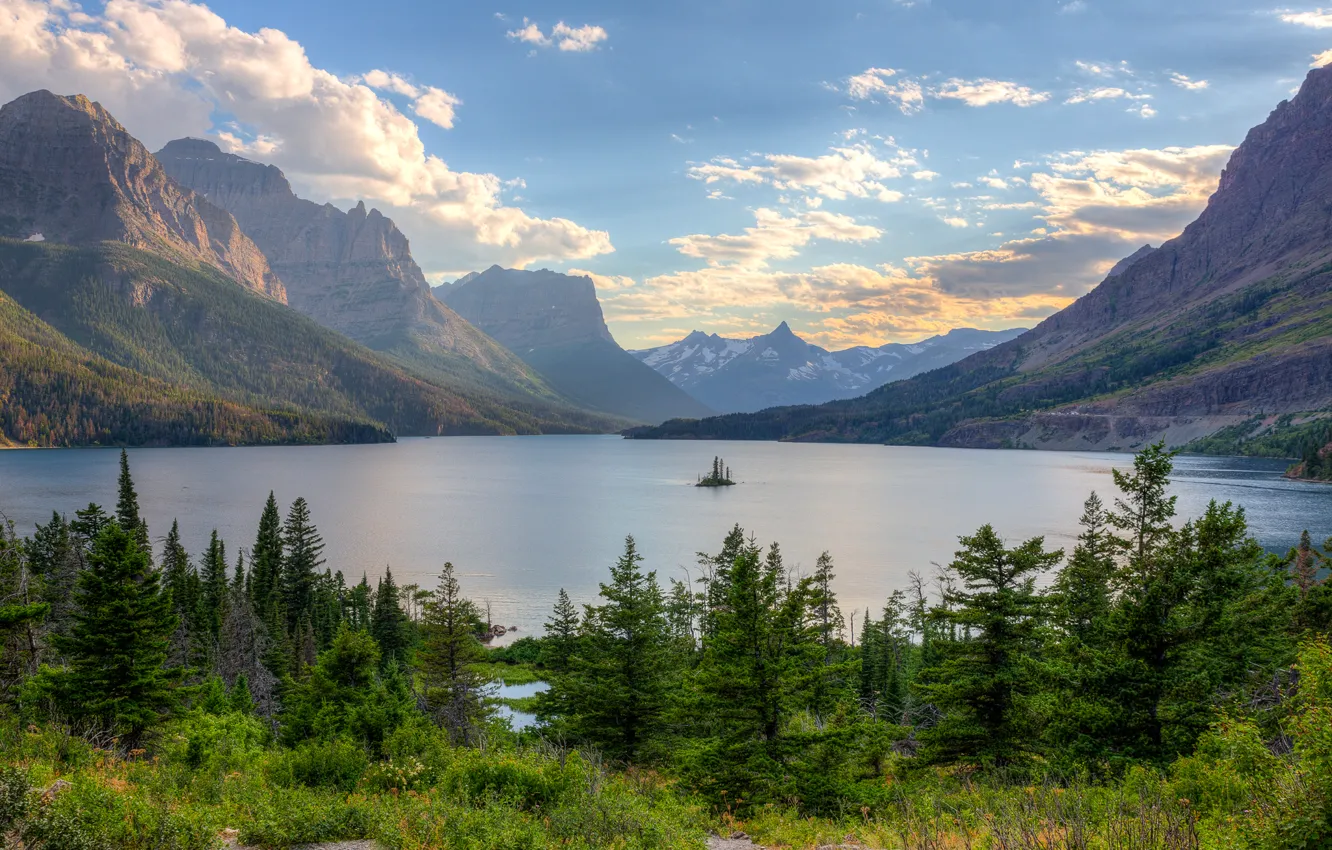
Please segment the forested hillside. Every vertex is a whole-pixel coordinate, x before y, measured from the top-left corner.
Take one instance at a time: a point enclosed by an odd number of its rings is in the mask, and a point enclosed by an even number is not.
[[[174,387],[161,398],[187,393],[222,400],[237,406],[284,412],[270,421],[273,440],[304,441],[323,433],[357,439],[389,432],[400,435],[516,433],[597,429],[598,420],[560,408],[517,409],[478,391],[466,394],[437,387],[407,374],[383,358],[275,302],[253,295],[209,267],[187,268],[155,255],[113,243],[82,247],[0,240],[0,290],[75,346],[151,380],[156,388]],[[105,431],[98,418],[89,427],[54,429],[41,445],[85,444],[88,431]],[[54,422],[69,416],[59,394],[46,396],[43,412]],[[163,442],[191,425],[182,420],[153,430],[152,442]],[[131,417],[117,408],[115,392],[103,395],[98,416]],[[359,423],[355,428],[306,428],[301,418]],[[8,432],[9,440],[25,443],[35,437]],[[255,442],[243,431],[229,430],[241,442]]]

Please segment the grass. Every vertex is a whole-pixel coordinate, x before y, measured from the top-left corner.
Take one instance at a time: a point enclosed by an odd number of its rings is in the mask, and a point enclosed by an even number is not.
[[[520,685],[531,684],[544,681],[544,675],[535,665],[520,663],[514,664],[499,662],[490,662],[479,666],[488,676],[505,685]]]

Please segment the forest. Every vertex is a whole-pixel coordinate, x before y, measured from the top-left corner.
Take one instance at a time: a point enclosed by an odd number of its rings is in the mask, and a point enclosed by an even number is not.
[[[23,848],[212,848],[228,837],[256,847],[369,837],[385,847],[702,847],[706,834],[746,835],[767,847],[842,845],[894,848],[1303,848],[1332,843],[1332,585],[1326,577],[1331,541],[1318,547],[1307,532],[1283,556],[1266,551],[1250,535],[1242,508],[1212,502],[1199,517],[1179,517],[1169,489],[1173,454],[1154,444],[1114,475],[1115,493],[1086,498],[1076,545],[1064,553],[1039,538],[1013,542],[988,525],[960,538],[952,560],[932,572],[916,572],[875,611],[846,611],[838,603],[835,559],[825,552],[807,572],[736,526],[713,553],[700,553],[698,579],[660,581],[630,536],[594,598],[579,605],[561,590],[542,634],[490,648],[493,625],[445,562],[434,588],[348,578],[328,564],[309,504],[299,497],[284,512],[271,493],[246,549],[213,536],[203,553],[186,552],[178,525],[154,539],[141,515],[127,456],[122,453],[117,505],[57,514],[22,538],[11,524],[0,531],[0,833]],[[548,688],[519,705],[537,715],[536,726],[516,730],[502,715],[498,682],[547,682]]]

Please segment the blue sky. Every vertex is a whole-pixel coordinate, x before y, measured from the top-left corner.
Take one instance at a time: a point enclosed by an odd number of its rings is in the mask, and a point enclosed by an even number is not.
[[[592,273],[616,337],[630,348],[668,341],[696,328],[745,337],[789,319],[795,331],[825,345],[912,340],[955,326],[1007,327],[1032,324],[1094,286],[1116,259],[1175,234],[1202,208],[1230,151],[1332,49],[1332,9],[1218,0],[1084,0],[744,2],[380,3],[115,0],[76,7],[53,0],[0,0],[0,96],[42,87],[98,98],[151,147],[180,135],[210,135],[237,152],[282,166],[302,195],[348,207],[362,197],[398,221],[426,272],[440,281],[494,263]]]

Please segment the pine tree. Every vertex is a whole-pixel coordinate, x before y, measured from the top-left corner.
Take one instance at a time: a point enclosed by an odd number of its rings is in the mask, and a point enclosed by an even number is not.
[[[304,498],[299,498],[291,505],[284,528],[285,557],[283,571],[283,593],[287,616],[288,629],[294,631],[302,617],[310,618],[313,610],[315,585],[318,577],[317,570],[324,562],[321,556],[325,545],[311,520],[309,508]]]
[[[1128,578],[1146,576],[1154,569],[1160,553],[1168,543],[1173,533],[1171,521],[1174,516],[1177,497],[1165,495],[1173,465],[1174,453],[1166,450],[1162,441],[1148,447],[1134,457],[1134,471],[1130,474],[1118,469],[1112,470],[1114,482],[1124,495],[1116,499],[1115,508],[1106,515],[1109,526],[1124,534],[1113,538],[1113,543],[1127,558]]]
[[[229,694],[229,708],[233,711],[248,715],[254,713],[255,709],[254,699],[249,688],[248,680],[245,674],[241,673],[237,676]]]
[[[546,668],[559,673],[568,671],[571,660],[577,650],[580,637],[580,618],[576,608],[571,601],[565,590],[561,587],[551,617],[545,622],[545,640],[543,641],[542,662]]]
[[[474,603],[462,596],[452,563],[446,563],[441,574],[438,588],[424,607],[421,624],[422,642],[416,661],[428,711],[438,724],[448,732],[455,743],[471,743],[487,713],[485,700],[492,684],[479,665],[486,659],[486,652],[474,633],[479,614]]]
[[[146,522],[141,518],[137,495],[132,481],[126,449],[122,449],[119,462],[120,468],[118,486],[117,518],[122,528],[129,532],[149,556],[151,562],[151,545]]]
[[[76,519],[70,523],[70,529],[80,540],[85,553],[91,549],[92,542],[110,520],[103,509],[95,503],[90,503],[86,508],[76,511]]]
[[[235,577],[232,583],[224,613],[219,644],[218,673],[234,689],[242,679],[251,694],[255,709],[261,716],[272,717],[277,711],[277,679],[263,662],[269,651],[269,641],[262,622],[254,608],[252,599],[245,585],[243,561],[238,557]]]
[[[635,541],[628,537],[624,553],[611,569],[611,583],[601,585],[602,604],[588,609],[586,636],[568,674],[556,677],[550,686],[557,703],[573,707],[567,723],[576,737],[596,745],[613,757],[637,761],[647,756],[660,727],[670,683],[676,673],[671,662],[674,657],[664,611],[664,603],[654,572],[643,572]]]
[[[404,664],[411,639],[408,621],[399,601],[397,587],[390,570],[386,566],[385,575],[379,582],[370,623],[370,632],[380,646],[381,661],[386,667],[392,664]]]
[[[1063,553],[1044,551],[1043,538],[1034,538],[1013,549],[1007,549],[992,527],[985,525],[973,536],[961,538],[962,548],[948,568],[962,588],[948,591],[944,600],[947,606],[935,610],[934,617],[960,629],[963,635],[941,644],[942,661],[921,674],[921,695],[944,714],[938,724],[921,734],[928,760],[937,763],[969,763],[995,767],[1010,766],[1030,758],[1035,742],[1029,703],[1037,686],[1032,674],[1033,658],[1039,651],[1038,629],[1042,614],[1042,601],[1034,586],[1034,578],[1057,563]]]
[[[168,662],[168,666],[187,666],[191,661],[195,623],[191,621],[195,614],[199,595],[198,579],[188,554],[181,542],[178,523],[175,519],[164,543],[161,573],[164,593],[168,595],[178,626],[173,634]]]
[[[250,585],[256,611],[266,623],[272,622],[274,611],[282,607],[282,577],[284,557],[281,522],[274,493],[270,492],[261,516],[255,543],[250,555]],[[280,617],[285,629],[285,612]]]
[[[171,611],[169,596],[161,591],[158,573],[153,569],[137,535],[114,522],[105,526],[94,541],[88,568],[80,574],[77,595],[78,609],[70,635],[58,641],[71,666],[61,689],[65,709],[72,717],[89,719],[109,730],[122,731],[125,745],[136,747],[145,732],[178,703],[171,673],[164,667],[177,621]]]
[[[1302,533],[1293,559],[1292,570],[1292,580],[1299,593],[1302,600],[1307,597],[1309,593],[1316,584],[1320,558],[1319,554],[1312,544],[1309,532],[1306,528]]]
[[[227,599],[227,570],[225,545],[215,528],[211,534],[209,545],[202,562],[200,573],[200,583],[201,611],[200,628],[206,631],[215,644],[220,634],[224,606]]]
[[[50,607],[43,623],[50,635],[67,635],[72,624],[78,575],[83,565],[83,552],[68,523],[58,514],[54,513],[46,526],[38,526],[33,536],[24,543],[24,554],[36,585],[36,597]]]
[[[50,605],[37,599],[35,578],[31,573],[22,543],[15,536],[12,524],[0,520],[0,700],[8,701],[20,682],[36,673],[41,662],[43,645],[42,622],[50,612]]]
[[[1093,630],[1104,626],[1112,605],[1112,584],[1115,578],[1116,565],[1114,559],[1115,545],[1107,528],[1109,519],[1099,495],[1092,493],[1086,501],[1080,522],[1082,530],[1072,556],[1056,577],[1051,592],[1054,619],[1067,635],[1081,642],[1091,641]]]

